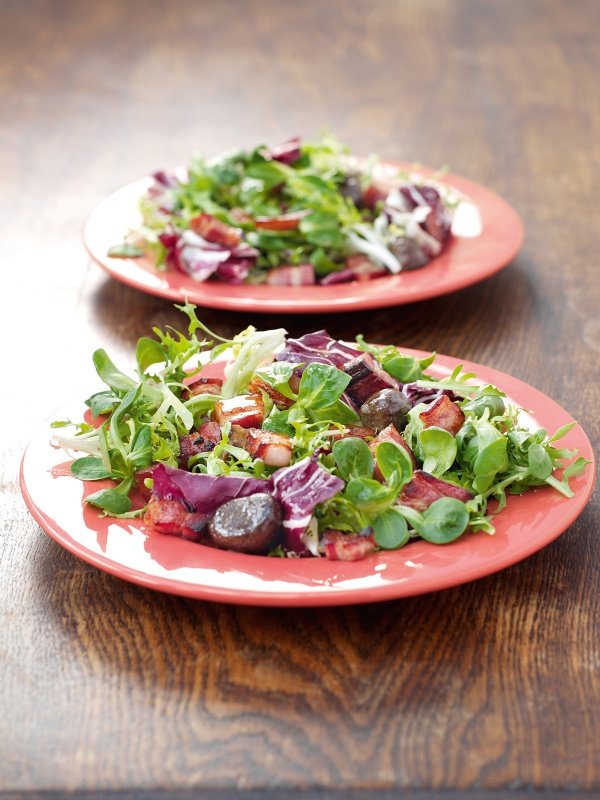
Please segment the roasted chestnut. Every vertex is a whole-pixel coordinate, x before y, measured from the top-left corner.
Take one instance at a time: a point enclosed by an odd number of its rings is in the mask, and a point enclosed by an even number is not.
[[[262,492],[250,496],[236,498],[225,503],[213,514],[208,526],[209,536],[217,546],[233,551],[256,554],[266,554],[276,544],[282,519],[282,512],[279,503],[269,495]]]
[[[398,390],[387,388],[374,394],[360,406],[360,415],[363,425],[373,428],[377,431],[381,431],[392,423],[398,431],[402,431],[407,423],[407,415],[412,407],[410,401],[404,393]]]

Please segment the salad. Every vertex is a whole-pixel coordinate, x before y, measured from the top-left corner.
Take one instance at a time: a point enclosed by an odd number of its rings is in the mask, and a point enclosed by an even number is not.
[[[108,256],[131,258],[151,254],[158,269],[178,270],[198,281],[215,280],[233,284],[256,283],[291,286],[363,281],[424,266],[440,253],[451,237],[452,216],[461,199],[457,192],[439,181],[396,169],[382,184],[373,176],[380,162],[375,155],[363,160],[350,157],[346,148],[330,135],[314,143],[295,138],[277,147],[258,146],[253,151],[236,150],[208,159],[195,157],[186,172],[158,171],[139,203],[143,224],[129,233],[124,242],[109,249]]]
[[[117,368],[102,349],[93,354],[96,370],[107,388],[86,400],[94,423],[53,422],[56,442],[72,456],[71,475],[84,481],[104,481],[102,487],[84,498],[102,514],[128,518],[141,517],[147,530],[238,552],[285,557],[313,556],[355,561],[375,550],[401,548],[417,537],[442,546],[473,530],[494,534],[494,515],[503,511],[508,496],[546,485],[568,497],[574,496],[568,480],[591,462],[556,444],[576,423],[566,425],[551,435],[545,429],[530,430],[520,424],[519,409],[510,406],[500,388],[477,382],[476,376],[459,368],[441,381],[426,373],[436,354],[420,360],[391,347],[370,346],[358,335],[354,344],[337,341],[322,330],[292,340],[283,329],[257,331],[251,326],[229,341],[212,334],[197,317],[194,305],[177,306],[189,319],[187,333],[154,329],[155,338],[140,338],[137,347],[137,376],[132,378]]]

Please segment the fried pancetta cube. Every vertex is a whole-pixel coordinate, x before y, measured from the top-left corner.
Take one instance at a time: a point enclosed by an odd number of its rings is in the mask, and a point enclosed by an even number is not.
[[[261,459],[267,466],[280,467],[288,466],[291,462],[292,452],[292,441],[290,437],[285,434],[253,428],[250,428],[247,432],[246,440],[244,445],[247,452],[255,459]]]
[[[241,234],[239,229],[233,227],[206,213],[202,213],[190,220],[189,225],[190,229],[207,241],[216,244],[222,245],[226,247],[235,248],[241,243]]]
[[[463,487],[447,482],[421,470],[416,470],[412,478],[402,489],[398,498],[398,504],[407,506],[421,512],[425,510],[434,502],[443,497],[452,497],[465,502],[473,498],[472,493]]]
[[[441,395],[424,411],[419,414],[425,428],[434,427],[442,428],[455,436],[463,425],[465,420],[465,414],[456,402],[451,401],[447,395]]]
[[[200,513],[190,511],[180,499],[166,499],[151,495],[144,516],[144,522],[150,529],[163,534],[177,535],[189,540],[197,542],[201,540],[207,525],[208,517]]]
[[[182,469],[186,469],[189,459],[194,456],[204,453],[212,451],[222,438],[221,429],[218,423],[214,422],[206,422],[197,431],[180,437],[179,464]]]
[[[359,533],[349,532],[349,533],[331,529],[327,529],[323,533],[321,541],[324,551],[326,557],[331,560],[350,561],[354,561],[362,559],[376,548],[372,530]]]
[[[386,388],[399,389],[399,381],[388,374],[369,353],[364,353],[346,364],[342,370],[352,378],[346,390],[350,398],[360,407],[374,394]]]
[[[200,374],[187,382],[186,383],[180,398],[184,401],[189,400],[192,396],[196,396],[204,394],[219,395],[223,384],[223,379],[214,377],[203,377]]]
[[[266,275],[266,285],[283,286],[302,286],[315,284],[315,274],[313,264],[301,264],[299,265],[287,265],[270,269]]]
[[[215,421],[222,425],[227,422],[246,428],[261,427],[264,417],[264,402],[261,393],[252,393],[245,395],[240,395],[229,399],[216,401],[214,408],[214,417]]]

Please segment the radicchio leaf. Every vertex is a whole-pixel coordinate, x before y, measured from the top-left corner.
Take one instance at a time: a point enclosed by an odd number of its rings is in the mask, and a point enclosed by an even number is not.
[[[320,330],[303,336],[297,339],[288,339],[285,348],[276,355],[275,360],[306,364],[316,362],[331,365],[341,370],[349,362],[363,353],[334,339],[324,330]]]
[[[212,514],[216,509],[226,502],[238,497],[246,497],[259,492],[265,492],[267,485],[266,481],[249,477],[238,477],[231,475],[212,476],[200,473],[193,473],[160,464],[153,469],[152,476],[154,482],[153,489],[153,494],[170,499],[182,498],[193,507],[195,511],[208,515]]]
[[[295,162],[300,156],[300,137],[294,137],[278,146],[269,149],[267,152],[268,157],[281,163],[289,165]]]
[[[284,550],[305,555],[309,550],[302,538],[309,524],[316,505],[329,499],[339,492],[344,487],[344,481],[328,472],[310,456],[293,465],[279,470],[272,475],[269,484],[269,491],[281,504],[284,516],[283,525],[285,535]]]
[[[224,282],[239,284],[244,282],[258,255],[258,250],[245,243],[230,247],[209,242],[191,230],[186,230],[180,234],[175,231],[166,231],[158,237],[166,250],[166,260],[169,267],[174,268],[200,282],[204,281],[214,275]]]

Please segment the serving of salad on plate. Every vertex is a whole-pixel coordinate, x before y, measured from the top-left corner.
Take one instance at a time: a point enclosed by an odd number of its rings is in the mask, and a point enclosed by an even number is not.
[[[294,138],[277,147],[257,146],[253,151],[237,150],[209,158],[195,157],[187,170],[157,171],[139,201],[141,225],[130,231],[123,243],[115,242],[106,255],[111,257],[133,258],[152,254],[157,269],[178,271],[199,282],[218,281],[230,284],[265,284],[271,286],[309,286],[365,281],[423,267],[440,254],[451,238],[455,211],[467,198],[447,183],[415,171],[383,166],[377,156],[357,160],[331,135],[314,142]]]
[[[85,504],[100,514],[123,520],[140,518],[148,535],[172,535],[219,550],[283,558],[314,557],[340,561],[360,561],[376,551],[396,550],[418,540],[441,546],[477,532],[494,535],[495,523],[513,496],[540,489],[566,498],[573,496],[570,480],[585,471],[590,461],[558,443],[576,424],[569,423],[552,432],[523,420],[524,410],[511,405],[501,389],[456,366],[445,378],[429,374],[436,355],[416,359],[393,346],[371,346],[359,335],[354,343],[338,342],[322,330],[291,340],[283,329],[258,331],[250,327],[231,340],[220,339],[202,324],[192,303],[180,307],[189,320],[187,333],[154,329],[155,338],[144,337],[137,342],[137,375],[132,378],[117,368],[102,349],[93,353],[95,368],[107,388],[88,398],[89,422],[53,421],[55,442],[71,455],[70,474],[86,483],[100,480],[102,488],[85,494]]]

